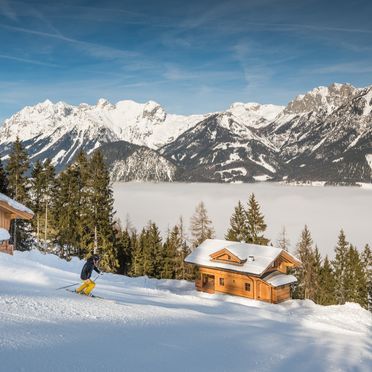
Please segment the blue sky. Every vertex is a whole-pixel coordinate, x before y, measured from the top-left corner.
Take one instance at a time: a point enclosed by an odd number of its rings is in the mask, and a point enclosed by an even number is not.
[[[48,98],[54,101],[62,100],[74,104],[85,102],[93,104],[102,96],[113,102],[124,99],[132,99],[142,102],[152,99],[162,104],[168,112],[186,114],[223,110],[236,101],[285,104],[298,94],[320,85],[328,85],[334,82],[348,82],[360,87],[372,84],[372,2],[365,0],[343,1],[294,0],[282,1],[267,0],[195,1],[159,0],[155,1],[133,0],[108,0],[104,1],[84,0],[36,1],[0,0],[0,119],[6,118],[26,105],[32,105]]]

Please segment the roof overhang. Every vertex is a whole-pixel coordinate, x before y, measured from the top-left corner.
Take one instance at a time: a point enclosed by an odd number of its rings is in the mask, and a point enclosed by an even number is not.
[[[0,210],[3,210],[11,215],[11,219],[13,219],[17,218],[29,220],[33,218],[33,214],[26,211],[19,210],[10,205],[4,201],[0,200]]]

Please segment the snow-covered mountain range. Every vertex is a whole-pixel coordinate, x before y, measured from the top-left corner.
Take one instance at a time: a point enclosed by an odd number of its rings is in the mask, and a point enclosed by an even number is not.
[[[264,105],[253,103],[233,103],[227,111],[199,115],[184,116],[168,114],[158,103],[152,101],[142,104],[127,100],[113,104],[101,98],[96,105],[82,104],[75,106],[60,102],[54,104],[48,100],[31,107],[26,107],[5,121],[0,128],[0,153],[5,162],[13,142],[18,135],[27,148],[32,162],[51,158],[59,171],[72,162],[79,148],[90,153],[100,147],[104,153],[115,180],[188,181],[225,182],[247,182],[267,180],[325,181],[332,183],[372,182],[372,86],[365,88],[356,88],[348,84],[333,84],[328,87],[319,87],[297,97],[286,106]]]

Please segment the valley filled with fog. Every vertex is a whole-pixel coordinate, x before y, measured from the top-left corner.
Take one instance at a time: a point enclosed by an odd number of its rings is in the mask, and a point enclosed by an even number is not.
[[[331,187],[297,186],[261,183],[252,184],[156,183],[114,183],[114,192],[116,215],[125,226],[128,216],[133,227],[140,230],[150,219],[156,223],[164,235],[169,228],[178,222],[180,216],[183,217],[186,228],[188,229],[190,218],[194,212],[196,206],[200,201],[204,202],[216,232],[216,238],[223,239],[229,224],[229,219],[239,199],[246,205],[249,195],[254,192],[260,205],[268,226],[266,235],[275,245],[284,225],[290,240],[290,251],[293,252],[305,223],[309,227],[314,241],[323,256],[327,254],[333,257],[333,252],[340,228],[344,229],[348,241],[357,246],[359,250],[363,249],[366,243],[372,244],[372,189],[366,189],[355,187]]]

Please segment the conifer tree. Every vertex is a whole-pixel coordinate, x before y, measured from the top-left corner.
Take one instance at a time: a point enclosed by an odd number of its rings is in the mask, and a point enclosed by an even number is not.
[[[296,298],[305,299],[315,299],[317,285],[317,281],[316,260],[314,251],[312,246],[313,242],[310,232],[306,225],[301,235],[301,239],[297,245],[297,255],[302,263],[301,267],[296,269],[295,274],[298,280],[294,295]]]
[[[8,192],[10,197],[27,206],[29,205],[28,186],[28,181],[25,173],[28,171],[29,163],[28,155],[24,147],[18,137],[14,143],[13,143],[6,169],[8,176]],[[31,248],[31,225],[29,221],[14,219],[11,224],[11,234],[13,241],[14,248],[18,250],[27,250]]]
[[[241,202],[239,201],[237,206],[235,207],[234,212],[230,219],[230,226],[225,237],[227,240],[240,242],[249,240],[248,235],[247,219],[247,215],[245,210]]]
[[[330,262],[327,255],[324,260],[323,264],[321,268],[319,280],[319,286],[316,298],[316,303],[323,305],[333,305],[337,303],[335,292],[336,283],[333,270]]]
[[[135,277],[144,275],[144,249],[146,237],[146,231],[144,227],[138,237],[134,240],[132,235],[133,252],[132,259],[132,264],[130,270],[130,275]]]
[[[204,203],[201,201],[197,206],[194,215],[191,217],[190,228],[192,239],[192,244],[193,248],[194,248],[201,244],[204,240],[208,239],[212,239],[214,236],[214,230],[212,225],[212,221],[209,218]]]
[[[147,227],[146,232],[144,250],[144,274],[150,277],[154,277],[160,279],[163,271],[164,259],[164,253],[163,249],[162,240],[159,229],[155,223],[150,221]]]
[[[89,194],[88,199],[91,206],[91,215],[87,219],[91,229],[88,233],[89,240],[89,232],[93,239],[86,241],[88,250],[93,250],[96,243],[98,246],[98,251],[101,255],[101,267],[108,271],[114,271],[117,266],[115,247],[115,236],[113,226],[114,225],[113,218],[114,214],[113,205],[113,193],[110,182],[110,177],[109,172],[104,162],[102,153],[99,150],[94,152],[89,163]]]
[[[172,229],[168,231],[167,237],[163,248],[165,254],[163,268],[161,275],[162,278],[173,279],[176,277],[177,264],[177,260],[178,252],[181,247],[181,238],[179,228],[176,224]]]
[[[53,205],[53,196],[56,184],[55,168],[52,163],[50,159],[47,159],[43,166],[43,177],[44,181],[43,188],[43,199],[44,203],[43,207],[44,219],[44,249],[47,249],[47,245],[51,234],[52,226],[51,219],[51,215],[50,211]]]
[[[84,252],[81,248],[81,242],[80,233],[81,229],[80,216],[80,210],[81,206],[79,200],[79,193],[80,189],[79,182],[79,170],[72,164],[64,171],[59,175],[53,196],[53,204],[51,212],[53,216],[52,221],[55,232],[55,243],[60,247],[59,255],[64,258],[69,258],[72,256],[84,257]]]
[[[335,291],[338,304],[345,304],[345,288],[346,284],[345,279],[346,259],[349,248],[349,244],[346,240],[346,237],[343,230],[341,229],[338,237],[338,241],[337,245],[335,249],[335,258],[332,263],[334,270],[336,285]]]
[[[37,161],[33,166],[31,174],[31,207],[34,213],[33,224],[34,232],[36,229],[36,240],[39,245],[40,239],[40,232],[41,216],[44,210],[43,205],[44,176],[43,171],[43,166],[41,161]]]
[[[253,192],[250,196],[248,203],[248,209],[246,213],[247,215],[248,239],[247,243],[250,243],[262,245],[267,245],[270,239],[265,238],[263,234],[266,230],[267,226],[264,221],[264,217],[260,211],[260,207]]]
[[[360,304],[363,308],[368,308],[368,298],[367,277],[363,267],[363,264],[360,256],[357,250],[354,246],[350,245],[348,250],[346,254],[346,258],[344,280],[344,288],[345,302],[355,302]]]
[[[7,195],[8,195],[8,181],[7,174],[4,168],[3,164],[1,160],[1,155],[0,157],[0,193]]]
[[[117,256],[118,264],[118,268],[117,273],[124,275],[128,275],[131,267],[133,254],[134,246],[136,239],[133,239],[133,233],[131,234],[127,226],[125,229],[118,228],[119,232],[118,241]]]
[[[277,246],[282,249],[288,252],[289,250],[290,245],[290,241],[287,235],[287,232],[285,226],[283,226],[278,238],[277,242]]]
[[[367,243],[361,255],[363,268],[366,276],[367,284],[368,308],[371,312],[372,310],[372,253],[370,248],[368,244]]]

